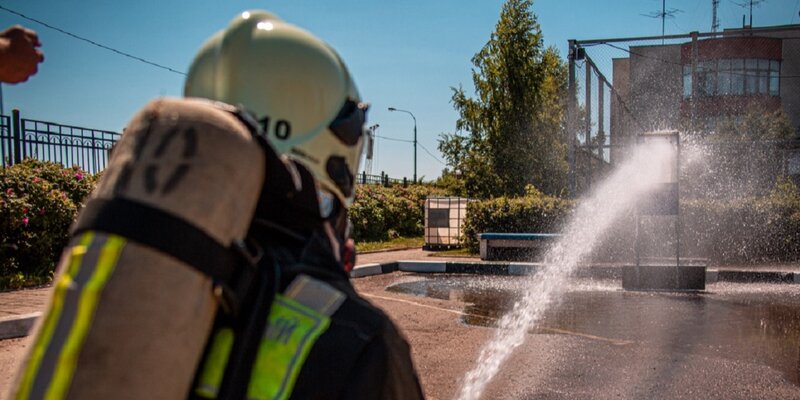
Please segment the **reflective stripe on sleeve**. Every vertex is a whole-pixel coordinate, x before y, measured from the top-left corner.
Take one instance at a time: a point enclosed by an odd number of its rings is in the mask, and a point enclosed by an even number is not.
[[[47,393],[47,399],[61,399],[65,397],[74,373],[82,346],[92,323],[100,296],[116,266],[121,252],[125,244],[125,239],[111,234],[102,249],[92,277],[81,292],[76,318],[66,343],[60,355],[52,383]]]
[[[117,236],[97,237],[94,232],[87,232],[80,236],[79,244],[67,250],[69,259],[66,270],[56,284],[49,308],[40,332],[35,341],[29,361],[24,371],[16,399],[60,399],[65,397],[74,373],[78,356],[93,319],[99,297],[104,287],[115,267],[125,243],[123,238]]]
[[[276,295],[269,318],[269,326],[259,348],[252,374],[247,396],[249,400],[287,399],[291,394],[298,375],[313,345],[317,339],[330,325],[329,317],[282,295]]]
[[[195,390],[195,394],[201,397],[211,399],[215,399],[218,393],[224,374],[233,344],[234,338],[233,330],[229,328],[221,328],[215,332],[212,339],[211,347],[205,359],[201,370],[197,388]]]
[[[284,294],[276,294],[270,308],[267,329],[261,339],[249,382],[247,396],[247,400],[271,400],[286,399],[291,396],[297,378],[315,342],[331,325],[330,315],[336,312],[346,298],[344,294],[328,284],[305,275],[299,275],[289,286]],[[211,346],[204,360],[195,391],[196,395],[209,399],[217,398],[234,340],[234,333],[228,328],[222,328],[213,333]]]

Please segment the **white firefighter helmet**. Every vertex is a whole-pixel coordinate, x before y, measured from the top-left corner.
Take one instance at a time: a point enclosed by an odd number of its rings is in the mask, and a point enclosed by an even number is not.
[[[263,11],[247,11],[236,17],[227,28],[213,35],[199,50],[189,70],[184,89],[184,96],[206,98],[240,106],[254,114],[265,132],[268,140],[278,151],[299,161],[313,173],[323,188],[337,196],[347,208],[353,201],[355,179],[364,142],[364,134],[367,105],[362,102],[348,70],[336,52],[326,43],[304,30],[281,20],[273,14]]]

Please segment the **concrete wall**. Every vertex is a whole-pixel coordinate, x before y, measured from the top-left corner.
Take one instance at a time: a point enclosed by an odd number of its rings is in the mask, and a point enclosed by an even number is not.
[[[634,128],[633,136],[639,134],[636,130],[652,131],[657,130],[678,130],[680,126],[680,106],[682,98],[682,69],[680,63],[680,45],[655,45],[653,46],[634,46],[630,48],[630,101],[629,105],[638,123]]]

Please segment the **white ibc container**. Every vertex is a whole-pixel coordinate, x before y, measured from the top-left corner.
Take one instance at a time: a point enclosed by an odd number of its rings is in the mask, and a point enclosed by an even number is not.
[[[444,248],[457,247],[461,245],[460,238],[463,232],[463,226],[467,211],[467,204],[471,199],[457,197],[435,197],[426,199],[424,221],[425,233],[425,248]]]

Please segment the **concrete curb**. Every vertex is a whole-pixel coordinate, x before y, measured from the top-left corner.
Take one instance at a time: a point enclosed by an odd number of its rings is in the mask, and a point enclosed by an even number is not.
[[[800,273],[792,272],[762,271],[721,270],[719,270],[719,280],[724,281],[746,283],[800,283]]]
[[[467,261],[408,261],[404,260],[385,264],[367,264],[356,266],[350,274],[351,278],[356,278],[398,271],[424,273],[452,273],[523,276],[538,272],[542,267],[542,263],[508,262]],[[800,272],[762,271],[757,271],[714,269],[706,269],[706,283],[726,282],[753,283],[800,284]],[[622,279],[622,268],[618,266],[594,266],[578,268],[574,275],[581,278],[608,279]]]
[[[0,318],[0,340],[27,336],[36,320],[42,313],[40,312],[36,312],[34,313],[26,314],[8,317]]]

